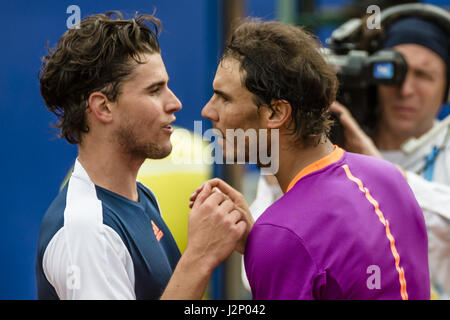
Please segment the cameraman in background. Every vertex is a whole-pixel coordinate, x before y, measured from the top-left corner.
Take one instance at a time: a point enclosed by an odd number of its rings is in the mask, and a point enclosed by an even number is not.
[[[401,149],[411,138],[418,139],[428,134],[440,124],[437,118],[443,102],[448,97],[449,79],[449,46],[448,35],[438,26],[428,21],[414,17],[406,17],[393,23],[387,31],[382,45],[383,49],[392,48],[403,55],[408,67],[403,83],[395,86],[378,86],[377,95],[377,117],[375,129],[371,137],[366,134],[345,107],[338,103],[332,105],[331,110],[340,114],[340,121],[344,129],[345,147],[347,151],[380,157],[392,162],[401,167],[410,186],[423,210],[428,231],[430,274],[435,298],[448,299],[450,294],[450,133],[448,124],[409,154]]]
[[[406,16],[395,21],[385,30],[380,49],[392,49],[402,54],[408,68],[401,84],[393,85],[379,85],[376,89],[376,105],[373,120],[374,126],[370,132],[363,130],[350,111],[337,101],[329,109],[339,115],[344,139],[343,147],[348,151],[383,158],[399,166],[413,191],[424,213],[428,234],[430,278],[432,283],[432,299],[449,299],[450,293],[450,117],[441,122],[437,120],[442,104],[446,101],[449,94],[449,34],[435,23],[415,16]],[[270,203],[276,201],[282,194],[274,177],[260,177],[257,196],[250,209],[256,219]],[[410,148],[405,148],[407,141]],[[418,139],[414,145],[413,139]]]

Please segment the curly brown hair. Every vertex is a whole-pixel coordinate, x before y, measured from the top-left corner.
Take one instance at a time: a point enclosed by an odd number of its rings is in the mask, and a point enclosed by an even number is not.
[[[98,14],[90,16],[81,21],[78,27],[69,29],[59,40],[55,50],[48,49],[48,54],[43,59],[43,64],[39,74],[41,94],[48,109],[57,116],[58,122],[54,127],[61,129],[60,136],[65,138],[71,144],[81,144],[83,133],[87,133],[89,129],[86,119],[85,112],[88,107],[88,99],[91,93],[98,91],[102,92],[111,101],[115,101],[120,94],[121,83],[130,77],[136,64],[132,62],[142,63],[141,58],[142,53],[161,53],[157,36],[162,27],[160,21],[152,15],[135,15],[134,19],[125,20],[120,12],[112,11],[105,14]],[[112,19],[114,14],[117,19]]]
[[[242,75],[242,83],[250,92],[254,94],[255,102],[258,107],[265,105],[271,107],[273,102],[279,100],[284,100],[289,102],[292,108],[293,133],[299,142],[305,145],[313,145],[319,143],[324,133],[328,136],[333,122],[328,111],[329,107],[336,97],[338,83],[335,71],[328,65],[319,52],[320,44],[314,36],[302,28],[275,21],[263,22],[257,19],[247,19],[235,29],[226,45],[222,59],[233,58],[239,61]]]

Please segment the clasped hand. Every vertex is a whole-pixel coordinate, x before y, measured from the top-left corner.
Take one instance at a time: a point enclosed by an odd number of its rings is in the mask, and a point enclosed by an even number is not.
[[[204,256],[212,258],[214,264],[219,264],[224,260],[235,250],[243,254],[245,250],[245,246],[248,235],[254,223],[254,221],[247,204],[242,194],[220,179],[216,178],[207,181],[194,191],[190,198],[190,203],[189,207],[192,209],[189,215],[188,238],[187,247],[191,246],[195,246],[197,250],[203,251]]]

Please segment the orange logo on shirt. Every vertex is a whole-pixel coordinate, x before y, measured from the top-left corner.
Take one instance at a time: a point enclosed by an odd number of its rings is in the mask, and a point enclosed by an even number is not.
[[[163,233],[157,226],[153,221],[152,219],[151,222],[155,236],[158,242],[160,241],[164,234]]]

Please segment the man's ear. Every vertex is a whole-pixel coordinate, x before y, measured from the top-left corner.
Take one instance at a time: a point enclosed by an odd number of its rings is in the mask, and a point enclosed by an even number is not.
[[[267,122],[267,127],[271,129],[279,129],[283,127],[283,126],[287,127],[291,118],[292,108],[289,102],[285,100],[277,100],[272,103],[272,107],[268,109],[269,114],[266,120]]]
[[[108,99],[103,93],[99,92],[93,92],[89,97],[88,102],[89,106],[88,110],[90,110],[95,117],[102,123],[108,123],[112,121],[111,103]]]

